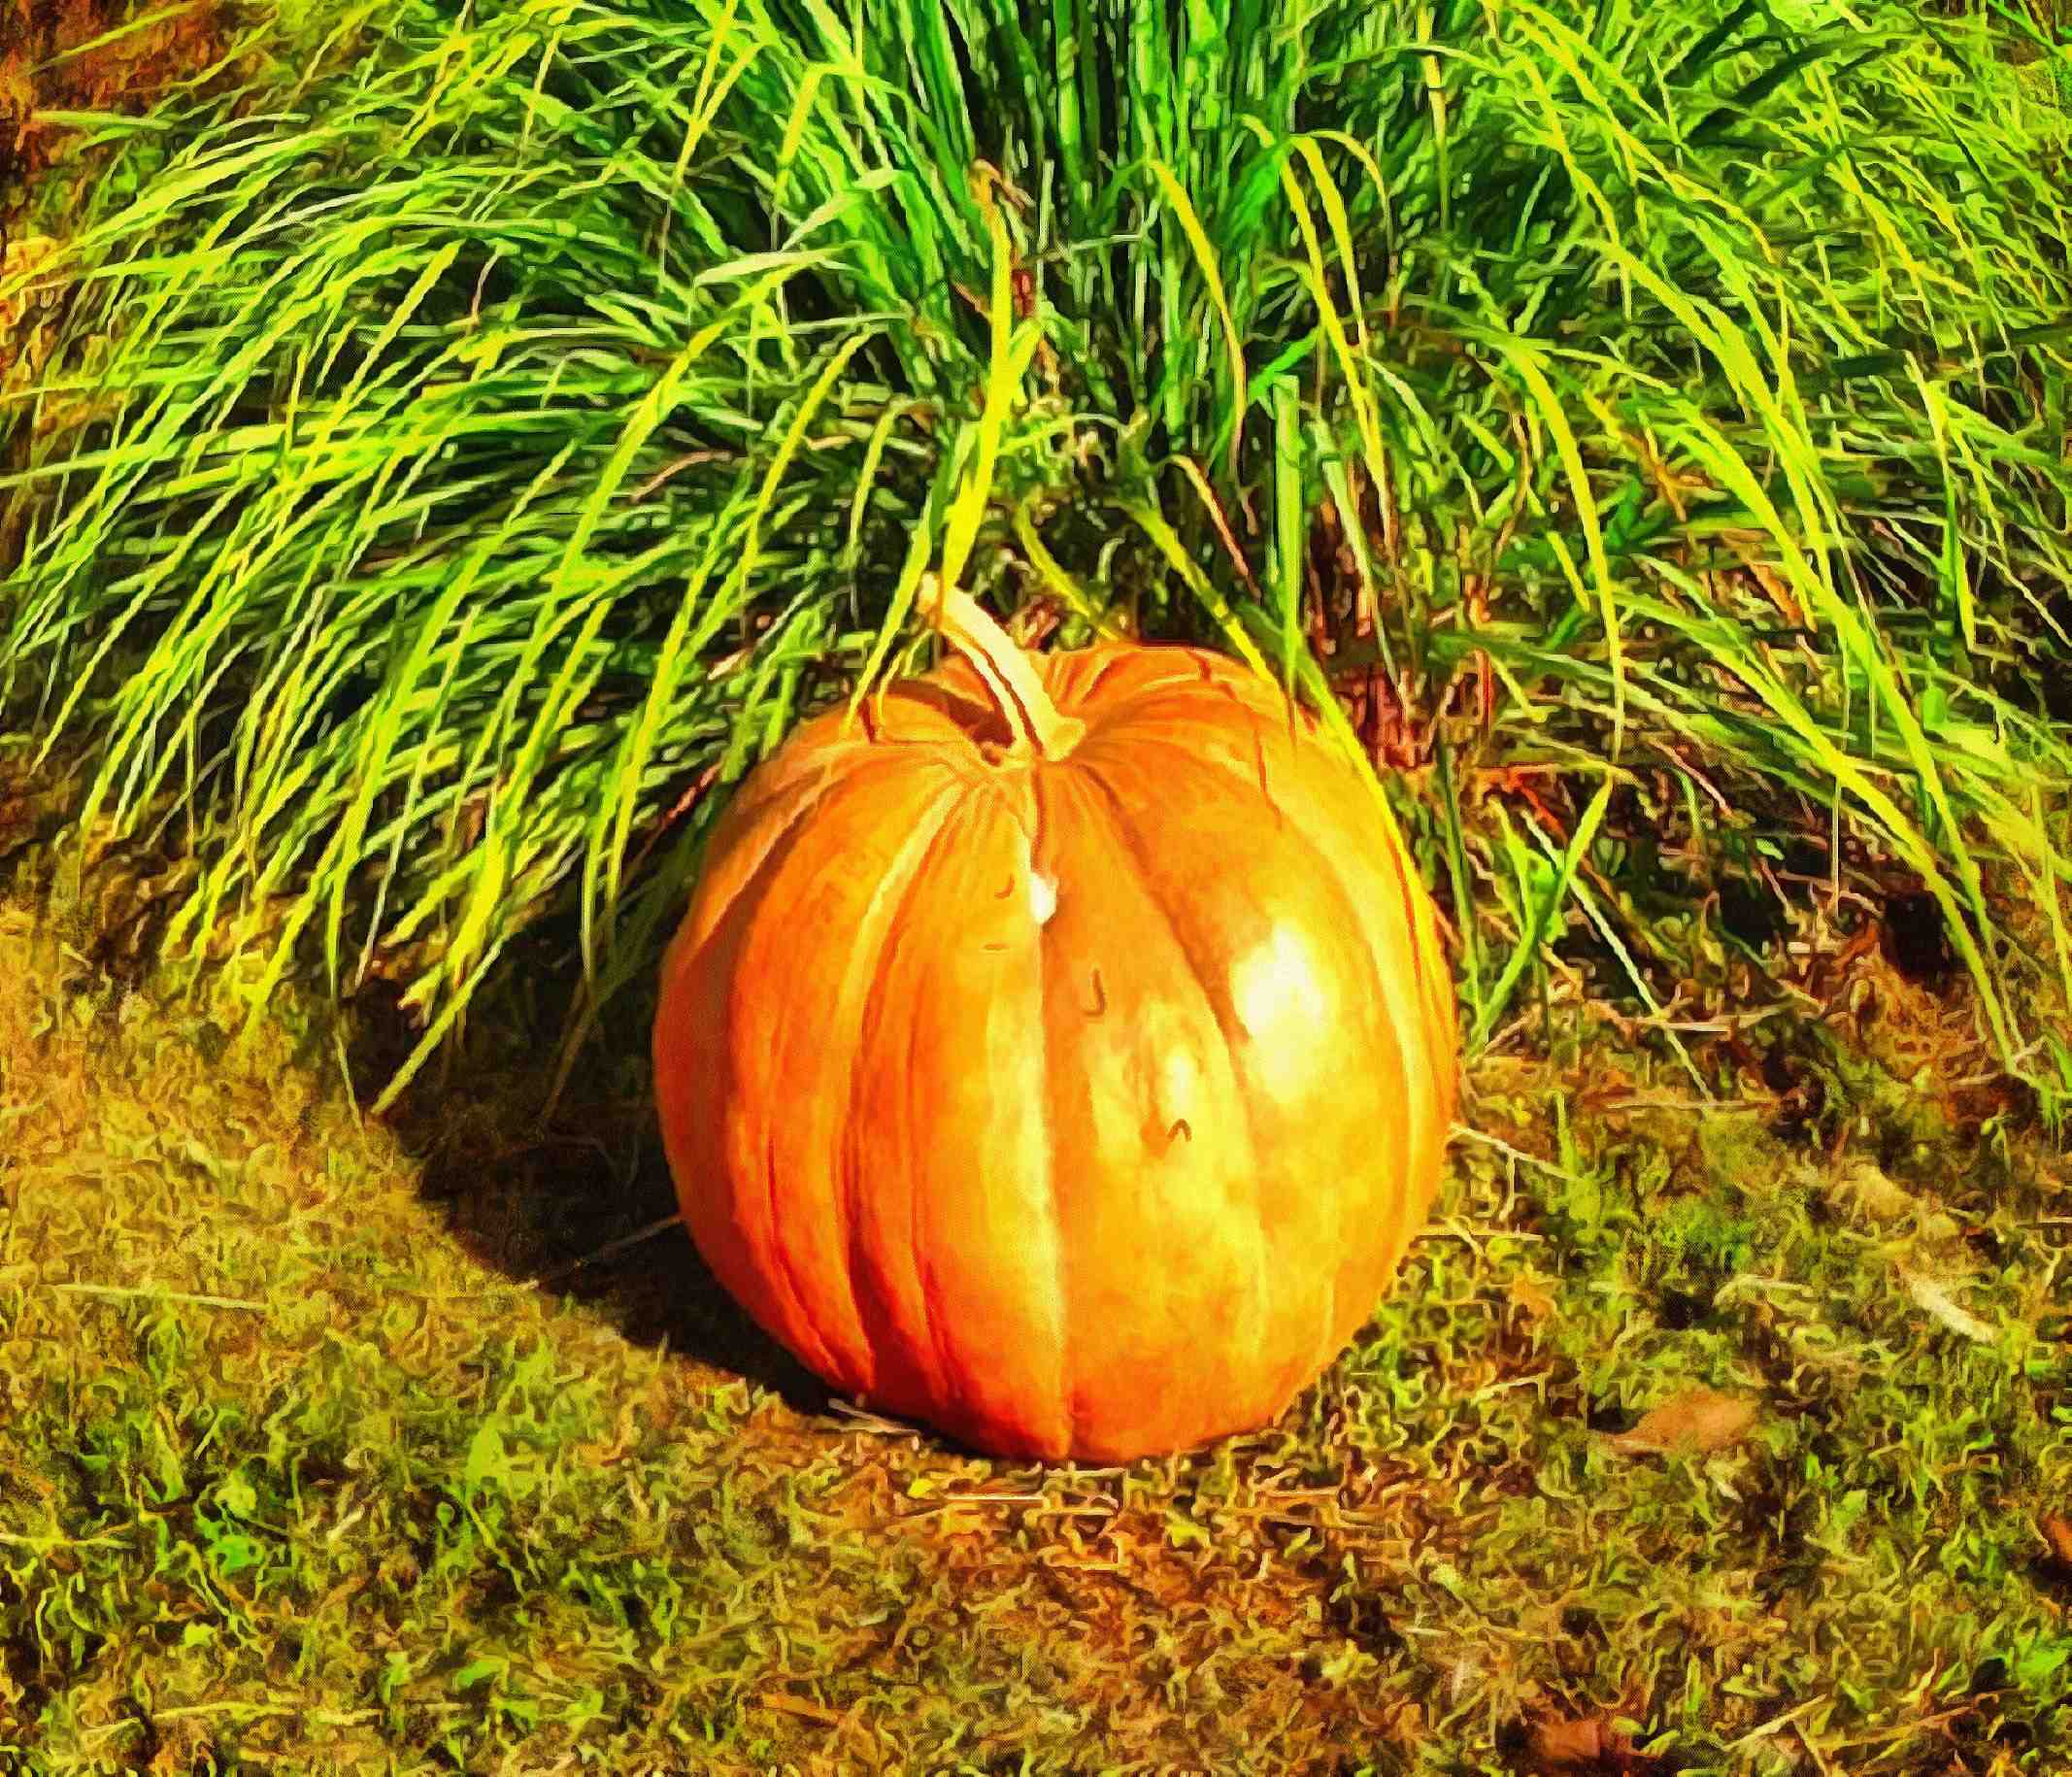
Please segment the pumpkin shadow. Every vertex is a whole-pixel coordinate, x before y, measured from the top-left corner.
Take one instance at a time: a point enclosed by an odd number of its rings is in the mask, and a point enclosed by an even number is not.
[[[440,1211],[454,1241],[488,1268],[550,1298],[577,1303],[618,1329],[629,1343],[685,1358],[769,1391],[809,1419],[828,1415],[833,1392],[756,1324],[719,1283],[682,1224],[655,1226],[679,1210],[649,1091],[626,1098],[629,1054],[600,1055],[580,1061],[551,1122],[538,1120],[550,1094],[552,1070],[530,1054],[484,1063],[471,1056],[460,1088],[418,1076],[383,1120],[418,1164],[418,1194]],[[372,983],[355,997],[347,1047],[350,1069],[363,1102],[371,1100],[407,1056],[417,1036],[384,984]]]

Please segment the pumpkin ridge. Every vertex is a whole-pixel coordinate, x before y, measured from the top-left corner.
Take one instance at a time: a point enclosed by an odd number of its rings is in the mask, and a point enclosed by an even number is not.
[[[1413,1019],[1423,1045],[1445,1047],[1445,995],[1449,972],[1428,905],[1420,907],[1421,890],[1411,869],[1407,847],[1397,842],[1382,845],[1396,891],[1398,912],[1419,978]],[[1184,762],[1220,769],[1250,788],[1254,784],[1284,823],[1299,836],[1352,906],[1358,902],[1327,848],[1319,845],[1307,821],[1287,814],[1268,786],[1260,756],[1254,778],[1238,757],[1195,750],[1153,730],[1128,736],[1131,751],[1163,751],[1178,754]],[[1407,1057],[1420,1049],[1405,1039],[1410,1033],[1391,1006],[1388,1021],[1401,1054]],[[1260,725],[1263,719],[1254,711],[1253,728],[1255,751],[1261,746]],[[1454,1093],[1446,1090],[1448,1122]],[[1380,1000],[1387,1006],[1390,1002],[1385,989]]]
[[[734,918],[744,922],[735,951],[746,947],[772,879],[807,837],[809,820],[842,788],[839,776],[825,775],[800,786],[793,807],[783,808],[780,796],[769,800],[778,810],[772,829],[754,860],[709,917],[700,909],[702,927],[695,947],[689,941],[693,928],[687,920],[672,941],[664,968],[665,995],[673,979],[686,969],[699,949],[713,941]],[[658,1056],[658,1100],[673,1099],[679,1073]],[[805,1323],[805,1312],[788,1271],[776,1280],[801,1325]],[[730,1040],[720,1044],[729,1097],[737,1081]],[[737,978],[730,986],[720,1013],[721,1025],[731,1028]],[[783,1343],[783,1325],[767,1324],[761,1314],[751,1314],[770,1336]],[[770,818],[757,809],[751,823]],[[676,1118],[665,1120],[665,1148],[667,1130]]]
[[[1116,710],[1087,710],[1086,705],[1097,698],[1100,687],[1115,669],[1131,664],[1131,648],[1127,644],[1104,643],[1093,649],[1043,655],[1051,689],[1057,693],[1070,692],[1070,712],[1086,721],[1091,728],[1112,719]],[[1141,698],[1176,687],[1201,683],[1194,671],[1184,670],[1193,665],[1192,657],[1198,651],[1176,649],[1172,671],[1129,687],[1121,708]],[[1084,686],[1072,683],[1083,662],[1099,654]]]
[[[1378,839],[1398,895],[1394,909],[1418,977],[1408,1005],[1399,1011],[1372,948],[1363,945],[1374,963],[1375,993],[1395,1045],[1399,1065],[1408,1080],[1416,1056],[1425,1056],[1428,1066],[1435,1048],[1445,1048],[1449,1058],[1445,1070],[1433,1066],[1440,1100],[1428,1139],[1443,1157],[1454,1101],[1452,1045],[1443,1042],[1443,1017],[1434,1015],[1448,978],[1434,929],[1419,921],[1418,896],[1406,844],[1387,838],[1386,828]],[[1361,903],[1328,844],[1320,844],[1312,826],[1298,815],[1291,820],[1291,827],[1317,858],[1358,919]],[[1403,1178],[1422,1177],[1428,1169],[1420,1164],[1424,1145],[1414,1142],[1415,1122],[1428,1094],[1406,1090],[1405,1106],[1413,1123],[1403,1130]],[[1398,1263],[1417,1230],[1417,1221],[1405,1216],[1394,1236]],[[1432,931],[1431,946],[1424,944],[1425,931]]]
[[[957,806],[971,793],[971,785],[953,777],[923,809],[911,835],[880,878],[855,924],[855,939],[826,1021],[830,1033],[852,1028],[859,1041],[877,986],[873,965],[883,955],[883,933],[897,928],[945,826]],[[865,1394],[875,1385],[878,1358],[858,1298],[855,1231],[858,1180],[850,1132],[854,1119],[846,1113],[837,1129],[838,1145],[830,1178],[830,1198],[842,1220],[840,1248],[848,1257],[842,1273],[848,1308],[856,1324],[859,1348],[868,1370],[856,1391]],[[777,1221],[774,1161],[769,1158],[775,1128],[767,1129],[765,1176],[772,1186],[772,1227],[780,1232],[775,1245],[786,1280],[796,1294],[795,1274]],[[830,1355],[847,1343],[830,1339],[809,1303],[802,1300],[800,1309]],[[857,1083],[852,1062],[844,1091],[845,1107],[853,1103]],[[853,1055],[853,1046],[830,1041],[824,1052],[833,1056]]]
[[[852,792],[877,790],[879,778],[910,764],[866,754],[847,765],[829,763],[802,787],[797,806],[785,810],[777,797],[770,802],[781,811],[775,818],[775,830],[756,862],[719,908],[708,930],[715,931],[739,909],[746,925],[740,948],[743,952],[767,913],[766,900],[776,874],[811,837],[811,823]],[[760,1172],[766,1202],[768,1274],[774,1294],[789,1311],[789,1321],[807,1334],[815,1350],[807,1365],[825,1377],[842,1370],[815,1307],[819,1292],[800,1290],[798,1270],[785,1240],[784,1220],[778,1213],[779,1192],[774,1153],[777,1125],[766,1117],[762,1123]],[[963,781],[952,776],[928,807],[952,802],[966,788]],[[770,1033],[773,1047],[781,1042],[790,1014],[788,1006]],[[725,1018],[731,1031],[733,996],[742,989],[743,976],[735,974]],[[734,1077],[731,1035],[725,1046],[730,1085]],[[778,1328],[765,1327],[784,1344]],[[757,810],[754,820],[772,819]]]
[[[819,1348],[821,1363],[829,1370],[840,1368],[834,1357],[839,1348],[829,1337],[817,1310],[818,1293],[800,1290],[797,1271],[785,1241],[784,1220],[780,1212],[775,1120],[763,1118],[760,1169],[767,1204],[770,1253],[775,1261],[776,1277],[801,1328]],[[846,781],[830,770],[815,787],[819,791],[807,799],[817,813],[838,798]],[[786,1001],[785,1013],[772,1030],[771,1048],[781,1048],[785,1024],[792,1014],[792,1002]],[[752,930],[761,911],[759,905],[748,914]],[[786,833],[797,827],[796,817],[785,822]],[[780,847],[774,846],[766,856],[775,855]]]
[[[1073,1347],[1073,1321],[1070,1311],[1070,1253],[1059,1195],[1059,1173],[1053,1098],[1053,1068],[1051,1048],[1046,958],[1051,927],[1047,922],[1038,926],[1035,979],[1035,1060],[1041,1074],[1037,1091],[1046,1113],[1039,1121],[1054,1259],[1057,1339],[1059,1355],[1058,1394],[1065,1414],[1068,1450],[1080,1447],[1082,1424]],[[1028,869],[1035,871],[1038,839],[1050,827],[1046,774],[1032,773],[1028,779],[1029,800],[1035,818],[1028,841]]]
[[[1199,752],[1159,735],[1131,736],[1132,752],[1159,751],[1179,755],[1178,764],[1216,770],[1251,794],[1256,788],[1275,809],[1289,839],[1307,855],[1321,881],[1327,884],[1361,934],[1357,948],[1362,958],[1366,1000],[1382,1009],[1379,1023],[1394,1049],[1399,1066],[1407,1067],[1414,1051],[1384,981],[1381,959],[1365,934],[1359,897],[1327,845],[1320,844],[1310,823],[1288,813],[1237,755]],[[1326,1364],[1344,1341],[1336,1335],[1342,1285],[1339,1269],[1326,1266],[1323,1271],[1326,1318],[1321,1341]],[[1413,1148],[1408,1124],[1402,1132],[1402,1178],[1417,1176],[1418,1150]],[[1404,918],[1420,974],[1428,971],[1406,908]],[[1425,1023],[1426,991],[1417,991],[1415,1011],[1420,1031]],[[1255,745],[1262,744],[1260,730],[1267,719],[1254,710],[1251,724]],[[1406,1217],[1396,1235],[1399,1248],[1406,1246],[1414,1227]],[[1384,846],[1391,854],[1399,888],[1403,869],[1399,847]],[[1098,757],[1076,760],[1090,776],[1098,772]],[[1415,1116],[1415,1098],[1406,1093],[1405,1109]],[[1131,847],[1142,875],[1145,869],[1141,853]],[[1218,1023],[1228,1044],[1228,1033],[1219,1010]],[[1102,784],[1113,797],[1112,787]]]
[[[1398,1068],[1408,1080],[1417,1056],[1429,1053],[1435,1032],[1430,1015],[1432,957],[1420,941],[1405,846],[1387,840],[1385,834],[1379,839],[1399,896],[1396,908],[1418,978],[1412,1004],[1401,1017],[1370,945],[1361,945],[1374,962],[1374,990],[1395,1046]],[[1359,919],[1359,898],[1327,847],[1319,844],[1309,827],[1298,818],[1291,824]],[[1409,1120],[1403,1132],[1401,1176],[1406,1180],[1421,1176],[1421,1144],[1414,1144],[1415,1123],[1423,1095],[1406,1090],[1404,1101]],[[1397,1263],[1417,1230],[1417,1223],[1408,1215],[1401,1217],[1393,1239]],[[1435,1117],[1433,1138],[1443,1153],[1451,1108]],[[1428,1212],[1429,1204],[1420,1207],[1420,1217]],[[1338,1278],[1332,1273],[1334,1293]]]
[[[862,1168],[856,1157],[857,1103],[864,1072],[860,1064],[868,1034],[883,1020],[882,999],[913,901],[930,877],[930,866],[956,823],[956,817],[982,787],[959,779],[934,800],[876,889],[856,929],[851,971],[866,975],[852,1043],[839,1048],[849,1058],[837,1199],[843,1219],[842,1241],[852,1303],[856,1306],[870,1373],[861,1393],[876,1389],[883,1366],[882,1357],[857,1299],[872,1276],[858,1244]],[[936,1326],[936,1309],[921,1261],[917,1256],[916,1278],[925,1338],[939,1379],[948,1380],[951,1372]],[[902,1075],[912,1086],[914,1024],[910,1019],[908,1033],[909,1056]],[[895,881],[893,905],[881,924],[876,920]],[[918,1216],[918,1195],[909,1177],[909,1218]],[[910,1227],[908,1250],[919,1254],[915,1228]],[[873,1285],[869,1291],[883,1305],[886,1294]],[[886,1314],[879,1318],[896,1325],[896,1316]]]
[[[1081,759],[1081,771],[1110,804],[1112,823],[1146,899],[1158,912],[1202,993],[1226,1055],[1233,1078],[1245,1077],[1219,989],[1201,966],[1196,945],[1190,944],[1174,911],[1155,886],[1155,875],[1122,797],[1098,770],[1096,762]],[[1253,1279],[1254,1320],[1260,1333],[1270,1324],[1270,1280],[1266,1271],[1265,1215],[1256,1185],[1263,1150],[1251,1094],[1241,1091],[1237,1095],[1245,1125],[1251,1163],[1246,1169],[1254,1181],[1253,1204],[1260,1235],[1253,1244],[1257,1259]]]
[[[1133,752],[1153,750],[1172,753],[1186,764],[1203,765],[1224,772],[1250,792],[1255,790],[1271,809],[1279,825],[1303,830],[1291,821],[1273,789],[1265,774],[1259,713],[1239,702],[1253,718],[1252,728],[1253,755],[1250,772],[1244,759],[1204,752],[1150,728],[1141,733],[1125,728],[1127,747]],[[1094,759],[1078,762],[1091,764],[1098,762]]]

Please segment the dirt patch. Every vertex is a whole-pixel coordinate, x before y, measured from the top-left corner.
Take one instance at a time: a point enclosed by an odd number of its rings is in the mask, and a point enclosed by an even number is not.
[[[13,236],[32,190],[79,132],[63,120],[65,114],[88,111],[145,112],[172,88],[221,62],[243,15],[229,0],[189,0],[188,4],[160,5],[156,0],[11,0],[0,12],[0,242]]]

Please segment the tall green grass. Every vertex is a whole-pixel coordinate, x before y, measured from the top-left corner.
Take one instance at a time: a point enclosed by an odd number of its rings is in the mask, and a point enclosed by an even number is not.
[[[2072,70],[2072,50],[2029,12],[1938,18],[1910,4],[1191,0],[645,0],[412,1],[353,70],[238,117],[218,109],[125,136],[109,177],[128,192],[32,275],[64,304],[51,353],[9,390],[4,520],[23,541],[0,611],[9,707],[41,748],[87,732],[101,761],[83,818],[184,822],[198,871],[166,938],[175,956],[264,943],[253,1016],[287,968],[319,961],[337,990],[399,975],[424,1034],[391,1093],[446,1040],[528,929],[570,935],[570,1048],[647,971],[683,900],[714,797],[811,706],[924,656],[912,600],[923,573],[948,571],[1000,605],[1054,608],[1068,643],[1101,629],[1219,638],[1326,701],[1357,667],[1412,793],[1401,802],[1456,926],[1464,1016],[1479,1042],[1521,1014],[1555,935],[1574,927],[1610,958],[1601,989],[1655,1023],[1715,940],[1692,911],[1717,874],[1905,877],[1939,904],[2004,1063],[2053,1090],[2072,1087],[2072,1057],[2030,1010],[2038,989],[2072,979],[2063,898],[2072,699],[2072,117],[2036,71]]]

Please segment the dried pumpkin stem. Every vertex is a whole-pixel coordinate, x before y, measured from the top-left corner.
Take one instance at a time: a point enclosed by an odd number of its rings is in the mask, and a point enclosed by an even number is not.
[[[1055,760],[1068,754],[1085,735],[1086,722],[1056,710],[1028,655],[1016,646],[999,624],[968,594],[954,587],[946,589],[930,575],[919,588],[919,603],[943,637],[963,655],[984,680],[1013,734],[1015,752]]]

